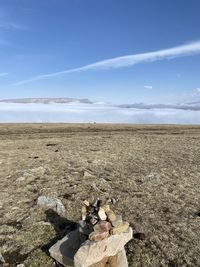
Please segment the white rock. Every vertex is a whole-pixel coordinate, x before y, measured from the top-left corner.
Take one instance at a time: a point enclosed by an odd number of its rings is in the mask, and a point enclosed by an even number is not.
[[[103,221],[107,219],[106,213],[105,213],[104,209],[100,207],[98,213],[99,218]]]
[[[52,197],[40,196],[37,201],[38,206],[39,206],[46,210],[51,209],[57,212],[59,215],[64,216],[65,214],[65,208],[63,204],[60,199],[54,198]]]
[[[104,258],[116,255],[124,249],[124,245],[131,239],[132,239],[132,229],[130,228],[129,227],[128,232],[109,236],[109,237],[103,240],[96,242],[92,242],[88,240],[84,242],[75,255],[74,260],[74,266],[77,267],[88,267],[99,262]],[[116,267],[125,267],[128,265],[122,265],[119,263]]]
[[[128,263],[127,261],[125,249],[124,249],[117,254],[117,255],[110,257],[105,258],[103,259],[99,262],[95,264],[89,266],[92,267],[103,267],[107,266],[114,267],[128,267]]]
[[[36,176],[42,176],[46,173],[46,169],[44,167],[40,166],[41,167],[34,168],[30,170],[31,173]]]
[[[93,179],[91,180],[95,179],[95,176],[89,172],[85,170],[83,176],[83,178],[88,179]]]
[[[25,265],[23,264],[18,264],[17,267],[25,267]]]
[[[22,176],[18,178],[17,177],[16,182],[21,182],[25,180],[25,177]]]

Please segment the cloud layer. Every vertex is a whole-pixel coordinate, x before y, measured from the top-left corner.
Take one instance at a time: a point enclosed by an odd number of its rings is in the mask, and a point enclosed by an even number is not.
[[[131,55],[123,56],[118,57],[97,62],[91,64],[76,68],[66,70],[52,73],[48,74],[40,75],[33,77],[29,79],[20,81],[12,85],[16,86],[27,83],[39,80],[71,73],[93,70],[113,69],[125,67],[129,67],[137,64],[142,63],[152,62],[165,59],[171,59],[179,57],[188,56],[198,54],[200,54],[200,41],[196,41],[198,42],[194,42],[187,44],[167,49],[144,53]]]
[[[43,123],[47,122],[56,123],[62,122],[73,123],[91,123],[95,122],[100,123],[126,123],[149,124],[200,124],[200,111],[170,109],[151,109],[147,110],[136,108],[120,108],[108,105],[66,104],[16,104],[0,103],[0,123],[18,123],[22,122]]]

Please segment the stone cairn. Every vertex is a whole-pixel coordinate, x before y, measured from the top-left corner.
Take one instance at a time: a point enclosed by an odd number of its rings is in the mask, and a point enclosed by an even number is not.
[[[120,215],[116,215],[112,209],[110,207],[111,204],[115,204],[116,200],[112,198],[105,201],[98,199],[92,203],[91,203],[87,200],[83,200],[82,213],[82,219],[79,223],[79,232],[85,236],[87,237],[88,235],[88,239],[92,241],[99,241],[104,239],[112,235],[123,233],[127,231],[129,227],[129,223],[122,220],[122,216]]]
[[[64,266],[68,267],[72,266],[79,267],[128,267],[128,264],[124,247],[127,242],[132,239],[132,230],[129,226],[129,223],[122,220],[122,216],[115,214],[110,206],[116,202],[114,198],[102,200],[98,198],[93,201],[84,200],[82,204],[81,214],[82,218],[78,223],[78,229],[69,233],[61,240],[60,240],[54,245],[49,250],[51,257]]]

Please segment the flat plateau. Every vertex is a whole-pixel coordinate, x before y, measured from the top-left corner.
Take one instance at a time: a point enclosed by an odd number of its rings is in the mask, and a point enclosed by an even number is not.
[[[113,208],[117,213],[122,214],[124,220],[129,222],[133,230],[133,239],[125,246],[130,267],[167,267],[200,266],[200,126],[152,125],[120,125],[98,124],[0,124],[0,250],[8,266],[15,266],[20,263],[33,267],[52,267],[52,260],[48,254],[48,250],[54,243],[76,227],[75,222],[80,219],[81,211],[81,201],[92,195],[106,196],[113,197],[118,200]],[[37,205],[37,198],[42,195],[57,197],[62,201],[66,209],[66,217],[61,217],[52,211],[43,211]]]

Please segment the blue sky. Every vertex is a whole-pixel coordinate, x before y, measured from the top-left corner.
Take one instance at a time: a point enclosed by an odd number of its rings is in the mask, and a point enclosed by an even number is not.
[[[29,97],[75,97],[117,103],[152,102],[176,102],[188,100],[200,99],[200,77],[199,73],[200,67],[200,18],[199,14],[200,6],[199,0],[87,0],[0,0],[0,99],[8,98]],[[129,55],[134,57],[127,59],[133,63],[128,64],[125,58],[120,58]],[[179,47],[175,54],[171,51],[162,53],[168,49],[173,49]],[[150,52],[155,52],[153,58],[148,56]],[[97,62],[101,62],[97,67],[92,65]],[[111,63],[103,60],[114,59]],[[48,77],[42,76],[50,73]],[[63,73],[59,72],[73,70]]]

